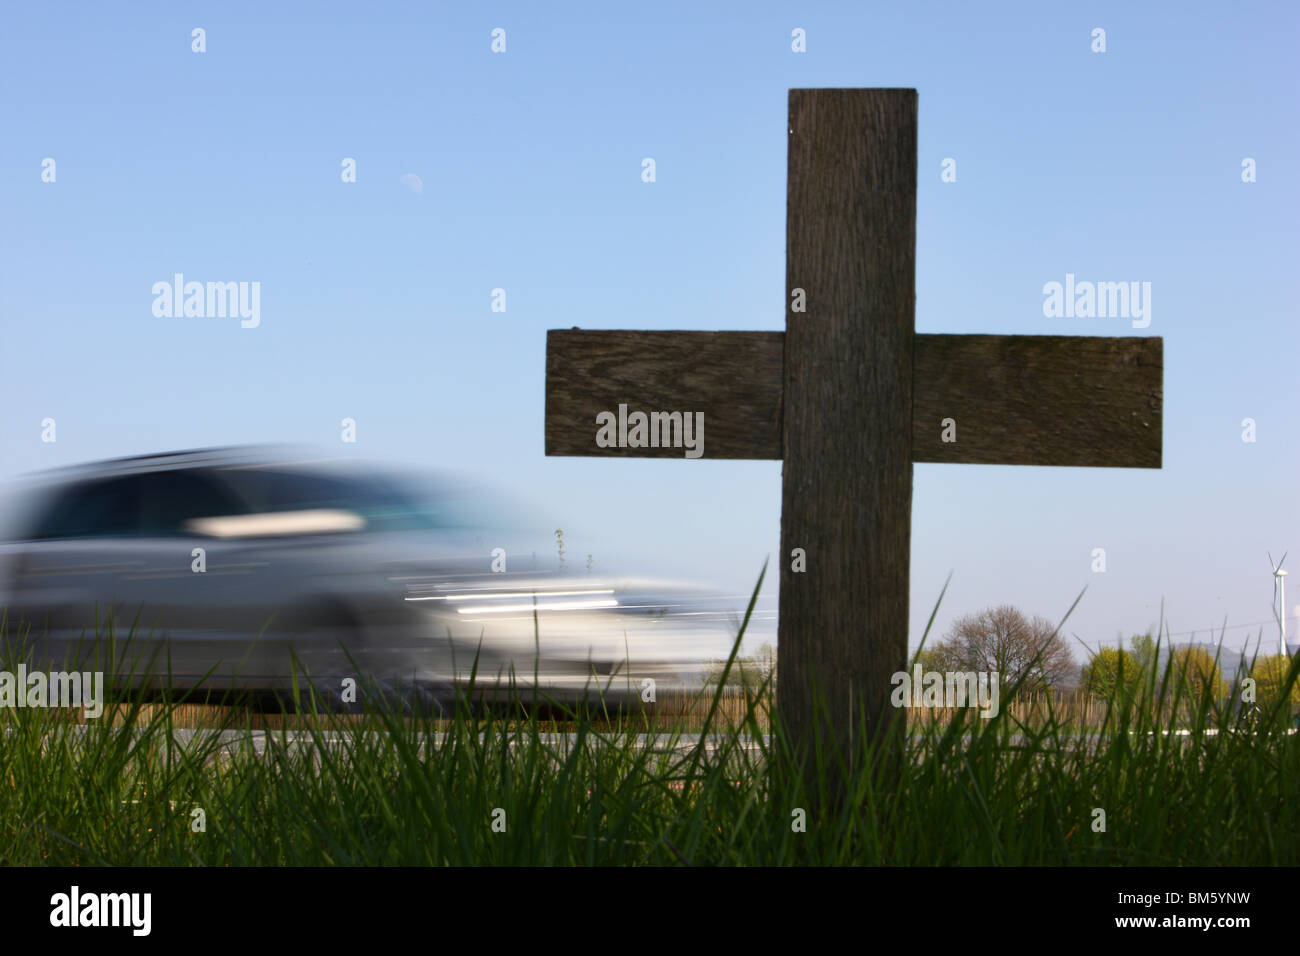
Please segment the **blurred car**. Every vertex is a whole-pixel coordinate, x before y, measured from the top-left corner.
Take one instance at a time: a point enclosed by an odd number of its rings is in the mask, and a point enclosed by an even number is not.
[[[108,461],[40,476],[0,547],[0,602],[10,640],[21,630],[41,661],[108,671],[122,684],[285,692],[308,679],[328,698],[338,699],[348,678],[385,689],[417,688],[443,701],[473,678],[476,696],[494,699],[537,692],[555,700],[635,701],[668,688],[696,685],[704,660],[727,654],[734,635],[734,616],[720,602],[679,586],[536,569],[527,529],[502,502],[466,484],[366,466],[275,460],[263,450],[217,449]]]

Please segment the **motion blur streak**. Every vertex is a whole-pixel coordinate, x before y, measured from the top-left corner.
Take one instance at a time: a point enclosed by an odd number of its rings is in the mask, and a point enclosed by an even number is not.
[[[507,502],[472,482],[372,465],[306,460],[254,447],[180,452],[100,462],[33,476],[0,544],[0,611],[35,659],[61,665],[97,662],[121,685],[168,682],[173,687],[288,691],[295,666],[329,699],[338,698],[345,677],[441,699],[473,678],[485,698],[532,686],[560,700],[633,698],[647,677],[661,687],[697,686],[706,662],[728,655],[737,618],[734,603],[679,584],[633,577],[585,577],[579,585],[568,572],[542,569],[524,556],[551,551],[553,520],[538,522],[515,516]],[[494,560],[505,553],[511,570],[494,570]]]
[[[510,592],[506,593],[436,596],[424,597],[407,597],[407,601],[440,600],[450,601],[481,600],[497,598],[525,598],[537,596],[536,592]],[[601,590],[565,591],[549,591],[539,596],[547,597],[594,594],[613,594],[613,589],[605,589]]]
[[[533,611],[550,611],[610,607],[618,606],[618,602],[614,599],[604,601],[569,602],[550,604],[523,604],[500,607],[476,608],[464,608],[458,609],[458,614],[476,614],[511,613]]]

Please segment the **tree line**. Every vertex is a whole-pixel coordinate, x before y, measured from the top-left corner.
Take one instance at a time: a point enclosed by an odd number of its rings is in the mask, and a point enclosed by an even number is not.
[[[1291,660],[1283,655],[1263,655],[1244,661],[1235,678],[1240,687],[1231,687],[1222,672],[1226,659],[1217,660],[1203,646],[1164,646],[1151,632],[1131,635],[1127,647],[1105,647],[1090,653],[1089,660],[1081,666],[1055,624],[1040,616],[1029,617],[1012,605],[1002,604],[955,620],[944,637],[932,646],[923,646],[914,661],[925,671],[998,673],[1003,689],[1017,688],[1021,695],[1082,688],[1094,696],[1112,698],[1120,691],[1136,696],[1144,685],[1171,687],[1170,681],[1197,696],[1207,689],[1215,700],[1232,697],[1235,691],[1246,703],[1272,704],[1289,683],[1291,704],[1300,704],[1300,681],[1289,675]],[[738,657],[726,679],[728,684],[756,689],[766,682],[776,683],[776,652],[770,644],[763,644],[755,654]],[[722,675],[724,661],[714,661],[706,675],[706,683],[716,684]]]

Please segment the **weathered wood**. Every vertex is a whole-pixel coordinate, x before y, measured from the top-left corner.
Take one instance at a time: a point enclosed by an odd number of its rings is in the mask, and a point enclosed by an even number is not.
[[[914,90],[794,90],[790,91],[787,217],[787,294],[802,288],[806,311],[793,312],[787,297],[786,333],[551,331],[547,341],[546,454],[678,458],[682,448],[600,447],[596,440],[600,412],[703,412],[705,420],[704,458],[783,458],[778,708],[790,740],[843,765],[859,727],[874,735],[890,716],[891,675],[904,667],[907,651],[912,462],[1161,467],[1163,344],[1159,338],[965,335],[916,335],[913,330],[917,123],[917,98]],[[944,419],[953,419],[956,441],[944,442]],[[795,548],[803,550],[804,571],[791,564]]]
[[[1156,337],[1027,336],[917,334],[914,339],[912,431],[913,462],[1160,468],[1162,461],[1162,414],[1163,340]],[[680,449],[596,448],[595,415],[624,401],[632,408],[703,410],[706,415],[705,458],[778,459],[782,457],[783,332],[671,332],[615,330],[552,330],[547,339],[546,454],[630,457],[683,457]],[[943,419],[955,420],[957,442],[942,442]]]
[[[913,368],[912,455],[913,462],[1161,468],[1162,459],[1163,340],[1159,338],[1064,336],[917,335]],[[955,442],[942,442],[942,420],[953,419]]]
[[[784,360],[783,479],[778,638],[778,710],[788,734],[810,746],[817,739],[831,764],[848,765],[857,727],[873,735],[888,716],[890,676],[907,665],[912,467],[911,459],[917,128],[916,90],[790,90],[787,207],[787,310]],[[791,312],[790,290],[804,289],[807,312]],[[792,571],[791,554],[798,547],[807,553],[807,571]]]
[[[547,333],[547,363],[545,416],[545,454],[553,455],[684,458],[682,448],[601,448],[596,446],[596,415],[603,411],[616,412],[621,402],[630,410],[704,412],[703,458],[781,458],[781,372],[784,333],[778,332],[735,332],[552,330]]]

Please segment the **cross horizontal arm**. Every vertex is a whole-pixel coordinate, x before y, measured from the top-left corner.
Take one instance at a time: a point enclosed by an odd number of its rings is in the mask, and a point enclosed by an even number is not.
[[[784,332],[757,332],[553,330],[547,332],[545,451],[547,456],[684,457],[682,447],[597,447],[596,415],[605,410],[617,415],[621,403],[631,412],[702,412],[704,416],[703,457],[727,459],[780,459],[782,450],[781,407]]]
[[[913,365],[913,461],[982,464],[1160,468],[1162,460],[1163,339],[1158,337],[1030,336],[994,335],[916,335]],[[953,419],[955,441],[944,442],[943,419]]]
[[[914,339],[912,461],[923,462],[1160,468],[1162,458],[1163,340],[1155,337],[953,335],[917,334]],[[599,447],[596,442],[598,413],[668,412],[703,413],[702,458],[781,459],[784,332],[553,330],[547,336],[545,447],[546,455],[683,458],[682,447]]]

